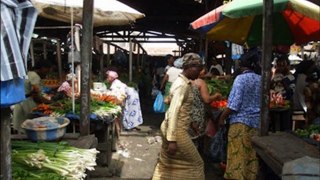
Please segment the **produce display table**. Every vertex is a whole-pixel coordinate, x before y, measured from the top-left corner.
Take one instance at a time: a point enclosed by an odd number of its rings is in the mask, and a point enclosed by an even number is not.
[[[112,152],[116,150],[116,146],[117,138],[116,140],[115,119],[119,117],[115,114],[109,113],[102,115],[91,113],[90,116],[90,134],[94,134],[98,141],[97,150],[101,152],[97,155],[97,164],[103,166],[109,166],[111,161],[112,153]],[[78,124],[80,120],[80,116],[77,114],[71,112],[63,115],[63,117],[64,117],[68,118],[71,122],[67,130],[67,132],[73,131],[72,132],[74,133],[67,133],[63,138],[69,137],[73,137],[69,134],[78,134],[76,129],[76,124]],[[33,117],[48,116],[40,112],[33,112],[32,115]]]
[[[285,163],[302,157],[307,156],[320,159],[320,151],[313,145],[309,144],[300,138],[292,134],[284,132],[276,132],[278,133],[273,133],[267,136],[256,136],[252,138],[253,146],[257,153],[262,159],[274,172],[276,174],[280,177],[282,172],[282,168]]]

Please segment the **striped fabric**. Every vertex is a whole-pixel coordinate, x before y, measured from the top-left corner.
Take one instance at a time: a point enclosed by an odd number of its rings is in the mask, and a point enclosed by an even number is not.
[[[191,120],[190,112],[191,112],[193,101],[194,96],[188,79],[184,76],[180,74],[176,81],[172,85],[171,90],[171,94],[173,94],[169,109],[166,113],[166,117],[161,126],[161,132],[163,141],[159,159],[157,164],[153,175],[152,180],[205,180],[204,171],[204,163],[199,153],[191,139],[188,134],[188,130],[190,126]],[[167,150],[168,150],[169,141],[175,141],[177,144],[177,152],[173,155],[169,154]]]
[[[20,3],[16,0],[1,0],[1,64],[1,81],[5,81],[17,78],[24,78],[26,75],[26,63],[28,51],[34,27],[38,14],[36,10],[30,1],[24,1]]]

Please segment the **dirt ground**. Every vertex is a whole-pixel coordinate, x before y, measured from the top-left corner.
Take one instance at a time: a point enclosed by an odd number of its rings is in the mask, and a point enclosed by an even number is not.
[[[117,145],[117,151],[113,153],[111,165],[107,169],[103,169],[99,171],[104,171],[105,177],[94,178],[90,175],[90,180],[119,179],[135,179],[140,180],[147,179],[151,179],[153,174],[154,168],[157,162],[158,156],[161,146],[161,139],[159,135],[159,128],[162,121],[164,117],[164,114],[158,114],[154,113],[152,109],[153,105],[153,100],[141,100],[141,104],[143,116],[144,124],[138,127],[142,130],[138,131],[134,130],[129,132],[125,131],[121,133],[120,140]],[[208,158],[204,157],[205,163],[205,169],[206,179],[209,180],[215,179],[216,180],[223,179],[221,171],[218,167],[218,164],[215,164],[208,162]]]

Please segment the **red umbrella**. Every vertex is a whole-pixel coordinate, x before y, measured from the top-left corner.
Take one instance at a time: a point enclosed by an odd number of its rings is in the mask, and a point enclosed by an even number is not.
[[[235,43],[242,44],[246,42],[250,45],[259,45],[262,41],[262,18],[263,0],[235,0],[213,10],[191,23],[192,28],[206,34],[209,39],[216,40],[227,40]],[[284,44],[290,45],[294,43],[300,44],[312,41],[316,41],[320,40],[320,7],[317,5],[305,0],[274,0],[273,19],[273,42],[275,45]]]

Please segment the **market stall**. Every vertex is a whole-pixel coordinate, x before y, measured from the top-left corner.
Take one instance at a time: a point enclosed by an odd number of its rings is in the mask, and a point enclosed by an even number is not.
[[[98,156],[103,156],[103,158],[99,158],[98,165],[109,165],[112,151],[115,150],[115,146],[116,140],[115,133],[114,120],[121,117],[122,108],[116,103],[119,103],[116,97],[113,95],[107,89],[96,91],[98,90],[91,89],[91,96],[90,109],[91,111],[89,116],[90,124],[90,134],[94,134],[98,141],[98,148],[101,152]],[[31,114],[34,118],[39,117],[47,117],[66,118],[70,120],[70,124],[66,130],[67,134],[78,134],[80,131],[80,99],[75,99],[75,106],[73,112],[73,105],[70,97],[61,95],[55,91],[50,90],[47,94],[43,93],[44,96],[51,98],[56,98],[52,103],[48,104],[40,104],[34,108]]]
[[[320,158],[319,147],[319,143],[314,145],[308,143],[294,134],[285,132],[276,132],[278,133],[270,134],[267,136],[256,136],[252,138],[253,145],[259,156],[273,171],[277,175],[281,178],[283,167],[285,163],[302,157],[307,156],[319,159]],[[319,177],[320,174],[314,176]]]

